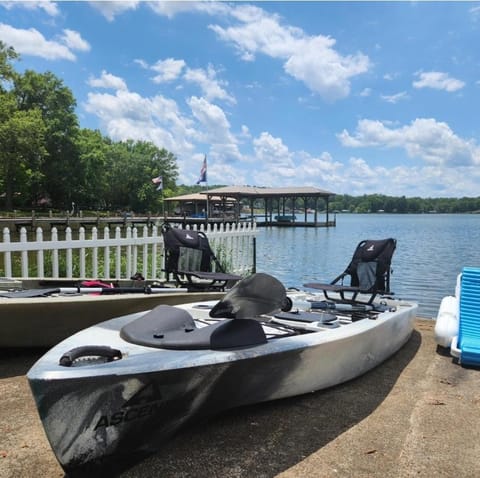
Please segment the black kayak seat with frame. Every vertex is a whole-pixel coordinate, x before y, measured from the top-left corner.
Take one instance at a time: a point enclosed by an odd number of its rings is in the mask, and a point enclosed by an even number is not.
[[[226,319],[198,328],[190,313],[182,309],[166,305],[160,305],[141,317],[124,326],[120,331],[120,335],[125,341],[139,345],[156,348],[184,350],[210,349],[217,350],[241,348],[259,345],[266,343],[267,339],[260,322],[254,319]]]
[[[192,290],[218,290],[223,291],[227,285],[232,285],[241,279],[241,276],[227,273],[211,249],[207,236],[201,231],[175,228],[166,222],[162,227],[165,252],[165,272],[168,281],[172,273],[177,285]]]
[[[330,293],[335,293],[339,294],[341,300],[345,302],[361,302],[357,299],[359,294],[364,294],[369,295],[366,303],[371,304],[378,294],[386,295],[393,294],[390,290],[391,261],[396,248],[396,240],[392,238],[373,240],[369,239],[361,241],[356,248],[351,261],[344,271],[330,283],[310,283],[304,284],[305,287],[322,290],[327,299],[331,299]],[[343,284],[346,276],[350,276],[350,285]]]

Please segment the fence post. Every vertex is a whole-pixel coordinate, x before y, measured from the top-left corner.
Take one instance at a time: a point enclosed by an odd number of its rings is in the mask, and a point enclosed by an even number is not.
[[[116,251],[115,274],[115,279],[120,279],[121,277],[121,245],[117,245],[116,247]],[[119,226],[117,226],[115,232],[115,238],[117,239],[121,239],[121,230]]]
[[[44,259],[43,250],[38,250],[37,253],[37,276],[41,278],[45,277],[44,276]],[[36,230],[36,242],[43,242],[43,232],[42,228],[38,227]]]
[[[93,247],[92,252],[92,278],[97,278],[98,276],[98,247]],[[96,241],[98,236],[98,232],[97,227],[93,227],[91,233],[91,240]],[[104,265],[104,271],[105,269],[106,265],[105,267]]]
[[[104,277],[108,279],[109,277],[110,279],[110,248],[108,245],[104,247]],[[108,240],[110,237],[110,231],[108,227],[104,227],[104,239]]]
[[[147,278],[148,272],[148,251],[149,247],[147,243],[145,242],[144,241],[143,247],[142,268],[142,274],[145,279]],[[148,238],[148,227],[144,225],[143,230],[143,237],[144,239]]]
[[[29,267],[28,266],[28,251],[24,249],[21,253],[21,269],[22,277],[27,277],[29,276],[28,271]],[[27,243],[28,241],[26,228],[22,227],[20,233],[20,242],[23,243]]]
[[[12,269],[11,252],[7,250],[4,254],[4,260],[5,276],[8,278],[12,277]],[[3,232],[3,242],[6,244],[10,243],[10,231],[8,227],[4,227]]]
[[[66,251],[66,274],[67,278],[72,278],[73,276],[73,267],[72,252],[72,248],[67,248]],[[66,227],[66,234],[65,239],[67,243],[71,243],[72,241],[72,230],[70,227]]]
[[[58,250],[59,249],[56,248],[52,249],[52,278],[59,278],[59,263]],[[51,241],[54,242],[58,241],[58,231],[56,227],[54,227],[51,231]]]
[[[85,247],[81,247],[79,253],[79,270],[80,278],[85,278],[86,276],[86,266],[85,262],[86,256]],[[80,227],[79,232],[79,240],[82,240],[81,241],[85,240],[85,229],[84,227]]]

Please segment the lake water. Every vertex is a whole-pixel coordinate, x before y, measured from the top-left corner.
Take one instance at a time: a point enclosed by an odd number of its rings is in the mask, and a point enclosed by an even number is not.
[[[442,298],[447,295],[453,295],[457,276],[464,266],[480,267],[480,215],[434,214],[409,215],[387,214],[338,214],[337,226],[332,228],[300,228],[277,227],[259,228],[257,239],[257,271],[274,275],[288,287],[302,288],[302,284],[315,281],[328,283],[345,270],[358,243],[364,239],[381,239],[393,236],[397,241],[397,247],[392,262],[391,289],[397,297],[416,301],[419,305],[418,316],[435,318]]]

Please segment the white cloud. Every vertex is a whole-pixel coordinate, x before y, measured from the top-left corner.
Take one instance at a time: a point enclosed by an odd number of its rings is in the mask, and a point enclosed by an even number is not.
[[[67,47],[73,50],[86,51],[90,51],[91,48],[88,42],[84,40],[78,32],[68,29],[63,30],[64,33],[61,38]]]
[[[92,78],[94,77],[89,78],[88,83],[90,86],[100,88],[109,88],[117,90],[127,90],[127,86],[123,79],[106,72],[104,69],[101,74],[100,78]]]
[[[116,16],[124,13],[129,10],[135,10],[140,2],[140,1],[126,1],[90,1],[89,3],[105,17],[110,22],[114,20]]]
[[[431,72],[417,72],[416,75],[419,79],[413,82],[413,86],[418,89],[423,88],[430,88],[439,90],[443,90],[449,92],[454,92],[458,90],[463,88],[466,84],[462,81],[451,77],[446,73],[442,72],[437,72],[433,71]]]
[[[222,86],[227,85],[226,81],[217,80],[216,76],[216,72],[210,64],[207,70],[201,69],[192,69],[188,68],[183,78],[187,81],[198,85],[201,89],[207,100],[210,101],[217,99],[226,101],[235,105],[236,101],[235,98],[228,94]]]
[[[381,98],[385,101],[389,103],[395,104],[402,100],[405,100],[409,98],[409,95],[404,91],[393,95],[381,95]]]
[[[76,57],[71,50],[74,49],[89,49],[88,43],[81,39],[80,34],[70,30],[65,30],[60,42],[47,40],[39,31],[33,28],[29,29],[17,29],[8,25],[0,23],[0,39],[9,46],[13,46],[16,51],[21,54],[41,57],[48,60],[66,60],[75,61]]]
[[[238,148],[238,139],[231,133],[231,125],[222,109],[203,98],[193,97],[187,101],[191,113],[181,113],[176,102],[163,96],[145,97],[125,90],[119,90],[114,94],[89,93],[85,110],[99,117],[106,134],[115,140],[133,139],[150,141],[173,152],[177,156],[181,183],[192,184],[197,180],[204,151],[208,155],[209,184],[254,184],[264,186],[293,186],[301,184],[319,187],[341,194],[361,195],[375,192],[388,195],[427,196],[449,195],[454,196],[477,195],[480,178],[480,167],[473,165],[466,166],[459,163],[446,174],[443,162],[450,161],[458,153],[469,149],[472,154],[476,152],[478,165],[478,148],[454,135],[446,124],[430,120],[418,120],[407,126],[395,128],[385,123],[364,120],[358,124],[354,137],[343,132],[344,146],[404,147],[410,156],[417,155],[430,162],[425,167],[403,165],[389,168],[387,159],[382,166],[372,166],[366,158],[352,157],[344,163],[336,160],[326,151],[316,158],[306,152],[290,150],[282,138],[265,131],[251,140],[253,156],[243,156]],[[249,130],[244,126],[240,135],[244,141],[249,141]],[[108,74],[102,73],[101,78],[107,84]],[[245,163],[254,164],[254,168],[244,168]],[[207,145],[201,154],[203,145]]]
[[[223,88],[228,85],[228,82],[217,78],[217,73],[212,65],[209,65],[206,70],[201,68],[194,69],[188,68],[185,61],[180,59],[169,58],[164,60],[160,60],[150,67],[142,60],[136,60],[136,62],[145,68],[149,68],[159,74],[152,79],[156,83],[164,83],[173,81],[181,78],[190,83],[197,85],[201,90],[207,101],[222,100],[232,104],[236,104],[236,99]]]
[[[248,5],[243,5],[233,8],[230,12],[231,16],[238,21],[237,25],[224,28],[218,25],[209,26],[218,36],[221,40],[234,44],[243,59],[252,61],[256,54],[260,53],[283,61],[285,71],[294,78],[305,83],[308,88],[329,102],[344,98],[350,94],[350,82],[352,78],[368,71],[370,67],[370,61],[367,56],[361,53],[344,56],[334,49],[336,41],[330,37],[319,35],[310,37],[297,27],[281,25],[279,16],[270,14],[257,7]]]
[[[396,76],[399,76],[396,74],[386,73],[385,75],[384,73],[383,79],[385,79],[387,81],[392,81],[394,80]]]
[[[236,138],[230,131],[231,126],[223,110],[218,106],[209,102],[204,98],[200,98],[193,96],[187,102],[191,109],[193,117],[198,121],[202,142],[210,145],[211,154],[219,161],[228,163],[242,158],[238,148],[238,142]]]
[[[288,148],[283,142],[281,138],[275,138],[270,133],[262,132],[259,137],[253,140],[253,144],[255,152],[255,156],[263,165],[270,164],[277,168],[282,168],[285,170],[289,170],[291,175],[294,166]]]
[[[480,6],[474,6],[476,7],[472,7],[469,11],[474,21],[479,21],[480,19]]]
[[[427,118],[421,118],[413,121],[408,125],[392,129],[380,121],[369,120],[365,119],[358,122],[355,134],[351,135],[345,130],[337,136],[343,145],[347,147],[370,147],[393,148],[403,148],[409,157],[421,159],[428,163],[450,167],[480,165],[480,149],[474,140],[465,140],[457,136],[446,123]]]
[[[163,147],[179,156],[192,154],[194,147],[191,141],[198,141],[198,136],[192,120],[182,115],[174,101],[161,96],[156,96],[149,98],[144,98],[136,93],[118,89],[115,94],[109,94],[89,93],[86,104],[84,106],[86,111],[98,117],[106,134],[116,141],[131,139],[151,141],[159,147]]]
[[[228,7],[221,2],[201,1],[157,1],[153,2],[149,2],[148,5],[156,14],[164,16],[171,19],[176,15],[180,13],[191,12],[197,12],[211,14],[211,15],[218,14],[222,14],[228,11]]]
[[[133,62],[137,64],[142,68],[144,69],[148,69],[149,67],[148,63],[145,60],[141,59],[134,59]]]
[[[479,167],[467,167],[453,168],[445,175],[445,168],[434,165],[429,165],[422,167],[412,167],[404,165],[391,168],[380,166],[372,166],[363,158],[352,157],[338,172],[338,177],[330,184],[335,184],[334,192],[341,194],[361,195],[375,193],[391,196],[408,196],[435,197],[446,196],[455,197],[478,196],[478,183],[480,179]]]
[[[185,60],[178,60],[171,58],[169,58],[164,60],[160,60],[151,67],[151,69],[159,74],[152,79],[156,83],[161,83],[173,81],[179,77],[182,71],[185,66]]]
[[[23,8],[29,10],[42,10],[46,13],[51,16],[56,16],[60,13],[56,2],[48,1],[50,0],[36,1],[20,1],[12,1],[0,2],[0,6],[2,6],[7,9],[18,8]]]

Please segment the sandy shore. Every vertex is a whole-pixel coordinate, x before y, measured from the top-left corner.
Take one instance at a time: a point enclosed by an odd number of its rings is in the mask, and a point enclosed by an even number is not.
[[[160,452],[122,474],[122,478],[225,477],[239,478],[350,477],[480,477],[480,370],[466,369],[455,364],[450,357],[438,353],[433,338],[433,321],[418,320],[413,335],[405,347],[378,368],[355,380],[337,387],[303,396],[243,408],[224,414],[209,422],[183,431]],[[0,478],[64,477],[63,473],[50,448],[40,423],[25,376],[28,369],[42,353],[36,352],[12,352],[0,354]]]

